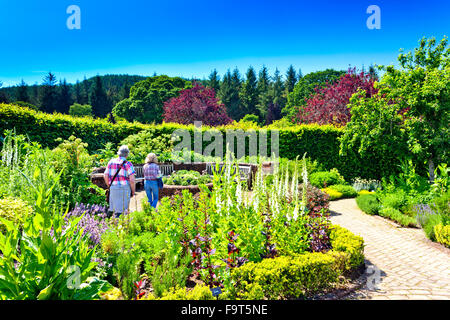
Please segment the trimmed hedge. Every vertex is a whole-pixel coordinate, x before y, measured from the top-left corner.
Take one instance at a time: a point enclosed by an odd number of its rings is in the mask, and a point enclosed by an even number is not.
[[[446,247],[450,247],[450,225],[447,225],[439,224],[435,226],[434,227],[434,231],[436,239],[436,241],[446,246]]]
[[[364,244],[362,238],[337,225],[331,228],[330,237],[333,249],[325,253],[307,253],[291,257],[285,256],[269,259],[265,259],[258,263],[248,263],[232,271],[232,277],[234,284],[229,294],[231,298],[246,299],[281,299],[306,297],[323,289],[333,286],[344,272],[360,266],[364,263]]]
[[[9,104],[0,104],[0,132],[15,128],[18,134],[27,134],[32,141],[38,142],[44,146],[52,148],[57,146],[56,138],[68,139],[72,134],[87,143],[90,153],[104,147],[106,141],[118,145],[124,138],[150,128],[156,136],[163,134],[172,134],[175,129],[187,129],[193,138],[194,125],[187,126],[170,123],[170,124],[151,125],[123,122],[116,124],[112,124],[103,119],[82,118],[59,114],[48,114]],[[323,165],[326,170],[337,168],[345,178],[350,179],[355,177],[378,178],[394,173],[398,159],[389,158],[388,154],[380,155],[374,154],[363,160],[356,153],[345,156],[339,156],[340,143],[339,138],[343,135],[344,129],[328,125],[321,126],[314,124],[308,125],[297,125],[279,130],[279,146],[280,156],[289,159],[295,159],[298,155],[302,155],[306,152],[308,157],[317,161]],[[236,126],[229,125],[214,128],[223,133],[227,129],[237,129]],[[271,129],[267,129],[267,144],[270,152],[270,135]],[[210,141],[203,141],[203,147],[209,145]],[[239,126],[240,129],[248,129],[245,127]],[[208,126],[201,129],[208,130]],[[226,146],[226,138],[223,145]]]

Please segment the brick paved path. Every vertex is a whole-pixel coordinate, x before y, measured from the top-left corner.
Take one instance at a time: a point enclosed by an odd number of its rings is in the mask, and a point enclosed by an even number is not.
[[[442,299],[450,300],[450,250],[441,245],[428,240],[421,229],[403,228],[388,220],[378,216],[371,216],[360,211],[354,199],[346,199],[330,202],[330,208],[332,212],[331,219],[334,224],[338,224],[363,237],[365,243],[366,271],[363,277],[365,285],[362,289],[350,295],[347,299]]]

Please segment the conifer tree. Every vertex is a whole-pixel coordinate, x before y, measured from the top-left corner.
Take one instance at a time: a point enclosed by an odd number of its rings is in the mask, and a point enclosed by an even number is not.
[[[288,93],[292,92],[297,81],[297,77],[296,72],[292,65],[290,65],[287,71],[286,75],[286,79],[285,83],[286,89]]]
[[[239,118],[240,119],[248,114],[260,115],[257,107],[258,101],[258,94],[257,79],[256,74],[254,68],[250,66],[246,74],[246,81],[242,84],[242,88],[240,92],[240,98],[242,106],[241,111]]]
[[[17,85],[16,96],[16,101],[30,102],[30,98],[28,94],[28,86],[24,81],[22,78],[22,80],[18,86]]]
[[[56,107],[56,111],[60,113],[65,113],[66,115],[69,111],[69,109],[73,102],[70,91],[70,88],[65,78],[62,82],[61,80],[59,86],[59,90],[58,101]]]
[[[40,109],[47,113],[51,113],[55,111],[58,100],[58,97],[56,87],[56,78],[53,73],[49,72],[44,78],[42,88],[41,86],[40,103]]]
[[[208,85],[211,88],[216,92],[216,95],[219,92],[220,88],[220,78],[216,69],[214,69],[209,76]]]
[[[82,102],[82,97],[81,86],[79,80],[77,80],[75,85],[74,88],[74,94],[75,102],[79,104],[83,103]]]
[[[268,69],[264,66],[263,67],[259,73],[258,82],[257,89],[258,87],[258,102],[257,106],[259,111],[260,119],[262,123],[266,117],[268,104],[272,101],[271,93],[269,92],[270,78],[268,73]]]
[[[102,118],[106,116],[112,109],[110,104],[106,93],[103,87],[102,82],[100,76],[96,76],[94,82],[95,80],[91,93],[89,97],[90,104],[92,107],[94,115]]]

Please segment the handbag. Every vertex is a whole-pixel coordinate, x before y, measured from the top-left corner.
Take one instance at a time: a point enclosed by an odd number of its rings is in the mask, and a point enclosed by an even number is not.
[[[159,189],[161,189],[165,186],[164,185],[162,177],[158,177],[160,178],[157,178],[157,184]]]
[[[124,166],[126,162],[125,160],[122,164],[122,165],[119,169],[115,174],[112,180],[105,193],[106,201],[108,204],[109,206],[110,194],[110,189],[112,184],[116,178],[121,169],[125,167]]]

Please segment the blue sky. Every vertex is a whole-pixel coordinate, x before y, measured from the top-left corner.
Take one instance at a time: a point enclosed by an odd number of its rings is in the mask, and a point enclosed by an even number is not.
[[[206,78],[215,67],[221,75],[228,69],[238,67],[243,75],[250,64],[258,70],[265,64],[272,74],[277,66],[283,74],[290,64],[306,73],[327,68],[346,69],[349,65],[359,67],[374,64],[395,64],[400,48],[411,50],[422,36],[434,36],[439,39],[450,34],[450,0],[337,0],[333,1],[319,0],[310,1],[296,0],[193,0],[152,1],[122,0],[55,0],[51,1],[19,0],[0,0],[0,79],[5,86],[18,84],[23,78],[28,84],[40,83],[46,72],[51,71],[60,79],[65,78],[70,82],[101,74],[128,74],[151,75],[155,73],[191,77]],[[381,8],[381,30],[370,30],[366,27],[367,7],[374,4]],[[69,15],[65,12],[69,5],[78,5],[81,10],[81,30],[69,30],[65,24]]]

